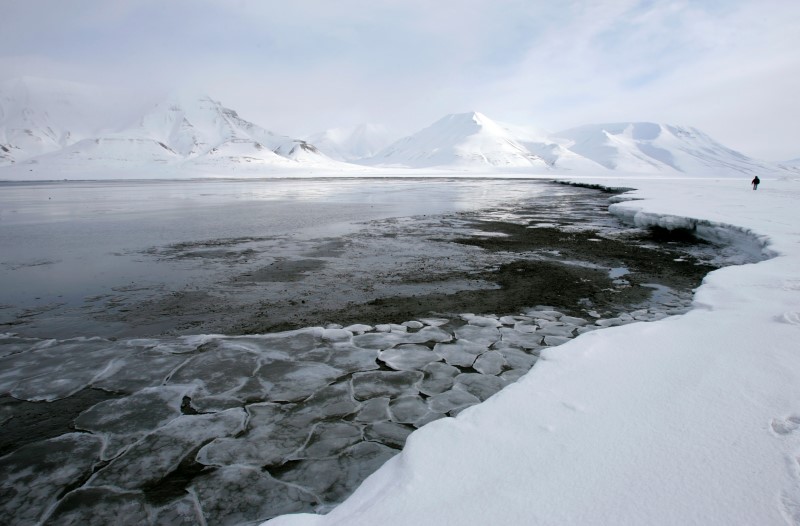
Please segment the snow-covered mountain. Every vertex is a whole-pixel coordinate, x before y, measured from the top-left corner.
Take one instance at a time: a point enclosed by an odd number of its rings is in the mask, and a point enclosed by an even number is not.
[[[0,83],[0,165],[26,165],[25,172],[41,168],[87,168],[146,168],[162,166],[194,168],[209,168],[219,171],[244,166],[290,168],[301,166],[341,167],[306,141],[274,133],[240,117],[236,111],[205,95],[174,95],[161,102],[141,109],[135,103],[124,109],[100,88],[69,82],[24,78]]]
[[[552,172],[603,174],[611,171],[644,174],[726,176],[746,174],[786,172],[794,168],[753,159],[724,146],[695,128],[644,122],[631,122],[587,125],[553,134],[535,128],[496,122],[479,113],[449,115],[417,133],[396,142],[362,163],[382,166],[427,167],[524,169],[535,173]]]
[[[223,168],[227,165],[248,164],[279,166],[292,166],[298,163],[324,163],[331,162],[312,145],[304,141],[276,134],[243,119],[233,110],[205,95],[195,96],[173,96],[151,108],[132,125],[107,134],[83,140],[47,157],[48,162],[74,164],[99,161],[117,166],[173,165],[177,164]]]
[[[520,167],[546,169],[549,165],[543,158],[530,152],[508,129],[477,112],[448,115],[426,128],[412,135],[399,140],[385,148],[364,162],[372,165],[401,166],[416,168],[431,167],[488,167],[507,168]]]
[[[637,173],[694,174],[722,175],[760,173],[774,170],[778,167],[748,157],[724,146],[695,128],[645,122],[622,123],[586,125],[557,133],[554,137],[572,152],[614,171]]]
[[[0,82],[0,164],[19,162],[47,153],[59,150],[90,135],[103,126],[108,97],[97,87],[73,82],[24,77]]]
[[[239,116],[234,110],[205,95],[174,95],[156,104],[139,105],[101,88],[72,82],[27,78],[0,82],[0,166],[5,165],[0,178],[63,177],[65,172],[104,172],[108,169],[133,170],[159,178],[159,166],[171,169],[168,177],[193,176],[197,170],[221,175],[249,170],[253,173],[299,168],[322,175],[326,170],[362,173],[364,165],[386,168],[426,168],[537,173],[567,173],[601,175],[613,172],[673,175],[739,176],[743,174],[797,174],[798,160],[775,164],[753,159],[720,144],[695,128],[640,122],[587,125],[553,134],[532,127],[500,123],[476,112],[448,115],[426,128],[387,146],[388,134],[382,126],[362,125],[352,129],[332,129],[302,140],[274,133]]]
[[[318,148],[317,149],[332,159],[343,161],[355,161],[373,156],[382,149],[391,143],[391,137],[386,128],[380,125],[370,124],[362,124],[354,128],[334,128],[308,136],[304,139]]]
[[[777,163],[780,165],[780,166],[793,171],[800,172],[800,158],[796,158],[788,160]]]

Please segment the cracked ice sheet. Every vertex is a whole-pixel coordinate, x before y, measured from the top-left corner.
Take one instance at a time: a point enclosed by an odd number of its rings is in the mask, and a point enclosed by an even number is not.
[[[162,387],[145,389],[125,398],[110,400],[96,404],[79,415],[75,421],[76,428],[105,436],[106,442],[102,457],[105,461],[118,455],[122,449],[181,415],[181,403],[184,396],[191,391],[192,386],[164,386]]]
[[[113,361],[121,352],[113,342],[99,338],[77,338],[63,341],[44,340],[29,351],[15,354],[0,359],[0,392],[8,392],[16,398],[32,401],[51,401],[70,396],[91,384],[93,380],[111,372]],[[52,374],[57,370],[57,378]]]
[[[98,461],[103,441],[98,437],[81,433],[70,433],[51,439],[27,445],[0,459],[0,493],[3,497],[0,501],[0,523],[8,525],[17,524],[36,524],[48,507],[56,502],[56,497],[62,492],[64,487],[74,483],[91,473],[92,466]]]
[[[164,426],[147,435],[131,446],[126,452],[99,471],[90,479],[88,486],[111,486],[122,488],[134,489],[159,480],[171,472],[193,451],[206,442],[217,437],[235,434],[242,429],[245,421],[245,412],[241,409],[231,409],[220,413],[184,416],[174,419]]]
[[[754,192],[739,179],[630,179],[591,179],[592,183],[641,188],[628,196],[640,199],[614,205],[614,211],[640,224],[669,224],[668,217],[683,216],[754,233],[770,242],[768,250],[781,256],[752,265],[724,268],[709,274],[696,292],[693,311],[681,316],[589,332],[557,348],[542,350],[542,360],[522,379],[481,404],[465,410],[456,418],[438,420],[412,434],[403,451],[370,477],[347,501],[324,516],[286,516],[269,525],[387,525],[575,524],[598,525],[751,524],[785,526],[795,520],[800,504],[800,432],[777,434],[770,424],[800,414],[800,353],[796,352],[799,326],[784,314],[798,311],[800,300],[800,179],[774,178]]]

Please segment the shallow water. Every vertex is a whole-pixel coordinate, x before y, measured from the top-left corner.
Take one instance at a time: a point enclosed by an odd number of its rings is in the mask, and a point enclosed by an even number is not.
[[[187,284],[206,284],[216,270],[185,257],[181,260],[147,257],[147,250],[158,252],[166,247],[219,240],[223,248],[233,243],[245,251],[247,241],[257,242],[289,237],[296,242],[317,238],[335,237],[358,230],[362,221],[479,209],[497,201],[508,202],[540,194],[546,187],[526,181],[448,180],[420,181],[400,179],[277,180],[251,181],[172,181],[21,183],[0,183],[0,326],[21,316],[31,318],[45,313],[55,331],[54,311],[61,315],[70,307],[89,308],[96,296],[109,297],[144,289],[178,290]],[[98,335],[104,328],[98,324],[69,335]],[[70,317],[72,327],[80,323],[80,316]],[[46,327],[37,327],[36,333],[46,335]],[[14,330],[25,330],[24,323],[17,323]],[[280,252],[280,247],[270,246],[268,250]]]

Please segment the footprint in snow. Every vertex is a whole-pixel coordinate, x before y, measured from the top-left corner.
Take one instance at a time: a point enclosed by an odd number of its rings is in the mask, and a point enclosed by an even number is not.
[[[791,488],[783,491],[781,496],[782,510],[788,524],[795,526],[800,526],[800,453],[795,453],[792,459],[795,465],[797,478]],[[800,415],[791,415],[785,418],[779,418],[773,419],[770,425],[773,432],[779,436],[800,435]]]
[[[773,432],[779,435],[787,435],[793,432],[800,430],[800,416],[796,415],[792,415],[782,419],[777,418],[772,420],[771,425]]]
[[[782,314],[783,315],[778,316],[778,320],[782,322],[787,323],[794,325],[800,325],[800,312],[794,311],[790,311]]]

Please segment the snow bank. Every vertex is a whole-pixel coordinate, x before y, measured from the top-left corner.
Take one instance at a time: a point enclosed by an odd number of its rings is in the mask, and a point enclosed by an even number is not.
[[[800,179],[768,180],[754,193],[745,180],[593,180],[611,186],[637,187],[629,196],[637,200],[614,204],[613,211],[641,224],[688,228],[715,239],[741,239],[755,233],[755,245],[773,258],[759,263],[724,268],[710,274],[695,294],[695,308],[686,315],[588,333],[547,352],[527,375],[485,402],[462,412],[457,418],[440,419],[411,434],[403,453],[391,459],[345,502],[325,516],[291,515],[269,520],[269,526],[323,525],[646,524],[800,524],[800,313]]]

